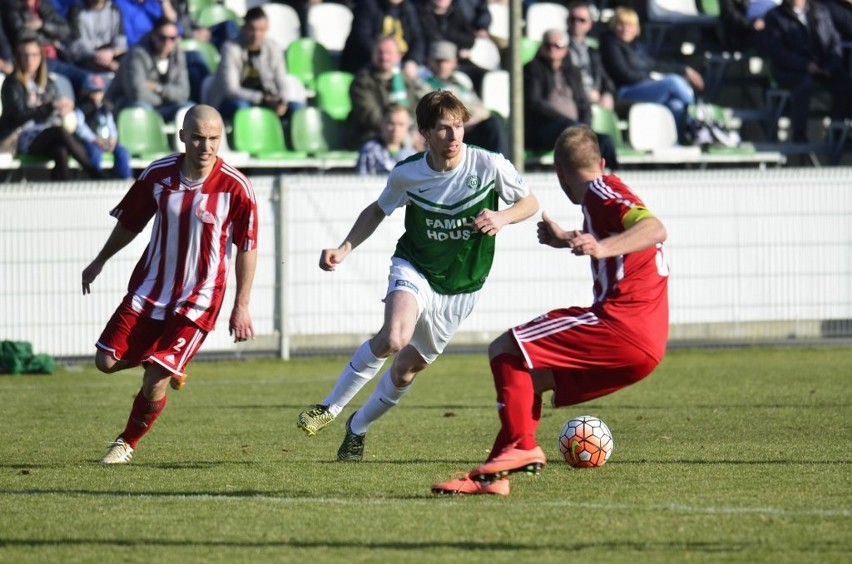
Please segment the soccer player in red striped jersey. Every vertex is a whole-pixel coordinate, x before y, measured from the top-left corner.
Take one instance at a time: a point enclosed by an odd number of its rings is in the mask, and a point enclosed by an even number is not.
[[[496,389],[501,428],[486,462],[460,478],[431,486],[434,493],[509,495],[508,474],[520,471],[536,471],[546,464],[545,455],[535,441],[535,433],[541,413],[543,391],[553,391],[554,407],[573,405],[604,396],[645,378],[664,357],[668,332],[667,265],[662,251],[667,229],[648,209],[637,195],[617,177],[603,174],[604,164],[595,133],[584,125],[567,128],[557,140],[554,153],[557,178],[570,201],[582,207],[584,222],[582,230],[564,230],[544,212],[538,226],[539,243],[578,255],[590,257],[595,297],[592,306],[557,309],[507,331],[490,344],[489,358]]]
[[[222,303],[232,255],[235,246],[236,296],[228,327],[237,343],[255,337],[248,304],[256,266],[257,230],[257,205],[250,180],[217,156],[224,129],[220,114],[211,106],[197,105],[188,110],[179,136],[186,146],[185,153],[160,158],[149,165],[110,214],[118,221],[102,250],[82,274],[82,288],[85,295],[109,258],[127,245],[154,219],[150,242],[131,275],[126,296],[113,315],[96,344],[95,365],[105,374],[140,365],[144,367],[142,386],[132,406],[126,428],[109,447],[101,463],[128,463],[135,448],[165,407],[167,386],[180,389],[185,381],[185,368],[215,325]]]

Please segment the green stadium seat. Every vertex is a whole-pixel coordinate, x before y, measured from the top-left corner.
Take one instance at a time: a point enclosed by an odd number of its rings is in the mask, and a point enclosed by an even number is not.
[[[344,141],[345,123],[332,117],[318,108],[306,107],[294,111],[291,117],[291,131],[294,149],[322,159],[349,161],[357,158],[357,151],[346,150]]]
[[[315,40],[308,38],[301,38],[291,42],[287,47],[285,53],[288,73],[298,77],[310,92],[316,92],[316,79],[318,75],[331,70],[335,70],[331,57],[327,49]]]
[[[163,117],[153,109],[141,107],[130,107],[120,111],[117,117],[118,140],[130,153],[132,157],[147,159],[154,159],[171,153],[172,151],[169,145]]]
[[[326,71],[316,76],[316,88],[317,106],[333,118],[337,120],[345,120],[349,115],[351,108],[351,99],[349,93],[350,86],[354,78],[353,74],[343,71]]]
[[[204,60],[211,74],[215,74],[217,70],[221,57],[219,52],[216,47],[212,43],[189,38],[183,38],[180,44],[183,51],[188,52],[192,51],[200,53]]]
[[[195,23],[201,27],[208,28],[229,20],[241,26],[241,17],[235,12],[222,4],[214,3],[213,4],[202,7],[198,12],[195,18]]]
[[[634,149],[628,145],[624,140],[623,132],[619,127],[618,118],[615,112],[602,107],[597,104],[593,104],[591,126],[596,133],[606,134],[613,138],[616,152],[619,157],[626,156],[635,156],[645,154],[644,152]]]
[[[233,119],[233,148],[237,151],[248,153],[252,158],[266,160],[283,160],[304,159],[308,155],[304,152],[289,150],[286,146],[284,134],[280,119],[274,111],[265,107],[256,106],[247,108],[242,108],[235,112]]]

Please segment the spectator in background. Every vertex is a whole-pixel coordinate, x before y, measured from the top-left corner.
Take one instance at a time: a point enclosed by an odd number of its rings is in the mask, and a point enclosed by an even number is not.
[[[78,0],[53,0],[53,3],[56,9],[60,14],[67,19],[71,13],[71,9],[78,4]]]
[[[350,87],[350,95],[352,106],[347,122],[353,137],[357,143],[356,147],[379,134],[381,129],[383,109],[391,102],[398,103],[408,108],[411,113],[416,106],[418,99],[419,81],[408,76],[401,72],[400,65],[402,58],[396,38],[391,34],[380,38],[375,44],[372,51],[371,65],[357,73]]]
[[[586,95],[590,103],[599,105],[610,110],[615,110],[614,84],[603,67],[599,51],[595,48],[589,46],[586,40],[593,26],[592,16],[589,6],[586,2],[572,2],[569,7],[568,25],[569,49],[572,65],[579,70]]]
[[[59,58],[71,38],[71,29],[67,19],[58,12],[52,0],[7,0],[4,4],[3,20],[6,27],[6,32],[12,44],[17,44],[19,36],[23,34],[35,34],[41,43],[46,59]]]
[[[351,30],[341,54],[341,70],[356,74],[372,60],[371,56],[377,37],[390,36],[394,38],[403,63],[403,72],[410,78],[414,78],[425,61],[426,45],[417,8],[412,0],[359,0],[357,8],[354,12]]]
[[[690,66],[676,63],[667,63],[654,60],[637,39],[640,33],[639,17],[632,8],[618,7],[609,23],[609,28],[601,39],[600,50],[604,67],[616,85],[616,97],[639,102],[650,102],[666,105],[672,113],[678,128],[679,141],[684,144],[688,143],[687,130],[688,107],[696,102],[694,90],[703,90],[704,84],[702,75]]]
[[[0,14],[0,74],[7,76],[14,72],[14,54],[10,43],[2,25],[2,14]]]
[[[432,90],[449,90],[465,104],[471,116],[464,126],[466,142],[500,154],[509,159],[510,154],[508,134],[502,119],[491,113],[473,89],[469,78],[457,70],[456,46],[448,41],[439,40],[432,43],[429,50],[428,65],[432,75],[423,81],[421,96]]]
[[[138,43],[153,29],[155,22],[163,18],[179,24],[179,14],[170,0],[114,0],[115,5],[121,13],[125,33],[127,40],[128,47],[133,47]]]
[[[415,154],[416,150],[409,141],[411,128],[411,118],[408,108],[399,104],[392,103],[385,107],[383,114],[381,131],[376,137],[367,141],[360,147],[358,159],[356,165],[356,172],[363,174],[385,174],[390,172],[396,164]]]
[[[544,33],[536,57],[523,67],[524,76],[525,138],[527,147],[544,151],[552,150],[559,135],[568,127],[581,124],[589,125],[591,121],[591,106],[586,96],[579,70],[572,66],[568,50],[568,41],[566,33],[559,29],[550,29]],[[598,139],[601,152],[610,170],[618,170],[618,164],[614,141],[609,135],[598,133]]]
[[[820,4],[804,0],[786,0],[768,13],[766,17],[767,46],[771,57],[772,73],[779,85],[791,92],[791,127],[793,142],[807,142],[807,121],[812,92],[818,83],[824,84],[831,92],[831,117],[837,119],[852,117],[852,80],[842,57],[840,37],[831,20],[828,10]]]
[[[189,77],[184,53],[178,44],[179,37],[177,25],[172,21],[164,17],[155,22],[154,27],[138,44],[129,50],[109,88],[108,97],[119,110],[129,106],[141,106],[154,108],[167,122],[172,121],[180,108],[191,104]]]
[[[104,153],[111,153],[113,157],[113,174],[116,178],[127,179],[132,177],[129,152],[126,148],[118,144],[118,135],[116,121],[110,106],[105,100],[106,82],[100,75],[92,74],[87,80],[80,94],[80,99],[75,111],[77,128],[74,133],[75,137],[81,141],[85,147],[89,158],[93,165],[103,171],[102,161]]]
[[[72,156],[90,176],[97,179],[104,177],[88,158],[85,148],[73,135],[72,121],[74,108],[72,99],[61,97],[56,85],[49,77],[41,43],[35,34],[21,34],[15,48],[16,67],[13,73],[4,80],[0,94],[2,102],[2,114],[0,118],[0,146],[2,150],[51,159],[56,163],[50,174],[53,180],[66,180],[71,178],[67,157]]]
[[[472,27],[476,36],[486,38],[490,37],[489,30],[492,20],[488,5],[490,0],[454,0],[453,4],[457,10],[461,12],[465,19]]]
[[[30,35],[34,33],[41,43],[48,67],[48,71],[62,75],[71,82],[70,90],[62,93],[73,99],[73,95],[82,85],[89,73],[66,60],[67,54],[66,50],[71,39],[71,29],[69,23],[57,10],[52,0],[6,0],[4,7],[3,20],[10,43],[16,45],[21,34]]]
[[[817,0],[817,3],[822,4],[829,12],[831,19],[843,42],[852,42],[852,0]]]
[[[762,55],[766,55],[764,30],[765,26],[764,14],[779,3],[774,0],[755,2],[751,0],[720,0],[720,19],[724,35],[724,42],[727,49],[738,51],[753,49]]]
[[[470,59],[470,52],[476,39],[476,33],[473,27],[465,18],[463,13],[455,7],[454,0],[423,0],[420,11],[422,25],[427,46],[439,41],[448,41],[457,47],[457,65],[459,70],[472,79],[475,90],[480,93],[483,77],[486,70],[473,63]]]
[[[230,121],[237,109],[253,106],[264,106],[274,110],[281,119],[289,112],[286,91],[286,73],[283,48],[267,37],[269,29],[269,20],[261,7],[255,7],[247,10],[238,40],[226,42],[221,51],[222,57],[214,80],[208,94],[208,103],[219,110],[226,122]]]
[[[69,59],[78,66],[97,72],[118,72],[120,58],[126,53],[128,47],[120,12],[110,0],[84,0],[82,6],[76,6],[71,9],[69,19],[72,30],[72,39],[68,51]]]

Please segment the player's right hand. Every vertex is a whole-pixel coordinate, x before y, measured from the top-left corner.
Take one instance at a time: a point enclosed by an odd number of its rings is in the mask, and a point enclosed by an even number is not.
[[[547,245],[556,248],[564,248],[568,246],[568,238],[569,234],[564,230],[544,212],[542,212],[542,218],[537,225],[537,231],[538,239],[541,244]]]
[[[94,261],[84,269],[82,273],[82,291],[83,295],[91,293],[90,284],[95,280],[102,270],[103,264],[97,261]]]

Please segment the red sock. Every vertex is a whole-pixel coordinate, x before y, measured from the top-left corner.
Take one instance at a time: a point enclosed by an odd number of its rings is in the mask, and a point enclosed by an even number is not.
[[[167,399],[165,395],[161,400],[155,401],[150,401],[144,397],[141,388],[134,401],[125,429],[120,435],[131,447],[135,449],[140,439],[149,431],[151,427],[165,407]]]
[[[531,375],[524,365],[521,357],[503,353],[492,359],[491,364],[497,395],[498,411],[502,427],[489,456],[489,460],[507,446],[514,443],[518,449],[531,450],[537,446],[534,435],[541,412],[541,397],[535,393]]]

